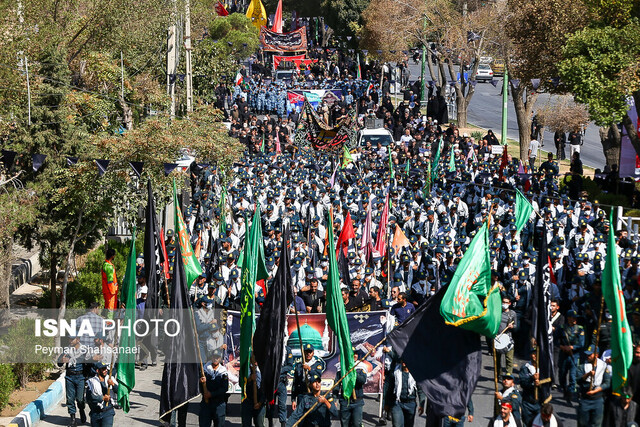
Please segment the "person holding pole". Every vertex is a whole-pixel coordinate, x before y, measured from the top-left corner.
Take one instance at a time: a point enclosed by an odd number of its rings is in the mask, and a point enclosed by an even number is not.
[[[308,392],[307,378],[316,373],[320,376],[326,368],[326,364],[324,360],[314,355],[314,347],[309,343],[303,344],[303,359],[294,365],[294,375],[293,386],[291,395],[293,411],[296,411],[297,407],[305,393]]]
[[[86,399],[90,408],[90,417],[92,426],[101,427],[112,427],[115,414],[114,404],[116,403],[118,385],[115,379],[109,375],[109,365],[99,361],[95,365],[97,374],[87,381]]]
[[[266,412],[266,408],[264,394],[261,388],[261,382],[262,378],[255,358],[255,354],[252,352],[251,359],[251,374],[247,381],[247,397],[241,402],[241,419],[243,427],[250,427],[254,425],[257,427],[264,427],[264,420]]]
[[[511,413],[517,421],[521,421],[521,406],[522,398],[519,391],[516,388],[513,375],[509,374],[502,375],[502,380],[503,388],[501,392],[495,392],[495,396],[499,405],[501,405],[503,401],[509,401],[511,406]]]
[[[360,365],[356,370],[356,379],[353,396],[344,396],[342,384],[333,390],[333,394],[338,398],[340,405],[340,413],[341,427],[359,427],[362,425],[364,402],[364,393],[363,388],[367,379],[367,375],[364,366]],[[336,375],[335,383],[343,376],[343,372],[339,369]],[[352,348],[354,356],[354,362],[357,362],[359,355],[355,348]]]
[[[577,410],[578,422],[578,427],[601,427],[604,415],[604,399],[605,391],[610,388],[611,380],[611,376],[607,369],[607,364],[598,358],[598,349],[594,344],[590,344],[584,352],[586,361],[580,365],[577,370],[577,381],[579,389],[579,405]]]
[[[520,383],[522,400],[521,405],[521,414],[523,425],[530,426],[534,419],[540,411],[541,407],[536,390],[539,387],[540,383],[539,373],[537,361],[537,348],[532,346],[530,353],[531,360],[520,368]]]
[[[310,393],[302,395],[299,400],[299,404],[287,421],[287,427],[293,427],[301,418],[300,427],[331,427],[331,416],[338,417],[338,410],[333,396],[328,398],[321,394],[321,379],[320,374],[314,372],[309,376]],[[310,412],[302,419],[309,410]]]
[[[199,416],[199,427],[210,427],[212,422],[215,427],[222,427],[225,425],[228,382],[228,375],[226,367],[221,364],[222,353],[219,349],[215,349],[211,355],[211,361],[207,362],[203,369],[204,373],[200,380],[202,384],[207,385],[204,388],[203,399],[201,402]]]

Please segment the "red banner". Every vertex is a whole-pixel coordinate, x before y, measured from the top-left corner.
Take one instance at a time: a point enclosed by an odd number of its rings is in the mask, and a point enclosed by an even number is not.
[[[304,60],[305,56],[303,53],[302,55],[288,56],[280,56],[274,55],[273,57],[274,63],[274,67],[277,68],[281,61],[288,61],[295,62],[297,66],[299,61],[300,61]]]
[[[218,16],[228,16],[229,14],[224,5],[219,1],[218,2],[215,6],[216,14],[217,12]]]

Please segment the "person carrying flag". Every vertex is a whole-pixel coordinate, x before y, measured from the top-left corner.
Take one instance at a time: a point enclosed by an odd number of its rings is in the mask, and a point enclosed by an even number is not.
[[[116,404],[117,391],[118,385],[117,381],[108,374],[109,366],[101,362],[95,363],[96,371],[96,375],[87,381],[86,398],[90,408],[91,425],[95,427],[112,427],[115,414],[114,404]]]
[[[333,397],[325,398],[321,393],[321,378],[319,373],[314,373],[310,375],[309,385],[310,387],[310,393],[303,395],[300,400],[300,404],[296,408],[291,416],[287,420],[287,427],[291,427],[307,413],[317,401],[318,404],[302,421],[299,425],[302,427],[331,427],[331,417],[338,417],[338,410],[335,401]]]
[[[228,382],[228,375],[226,367],[221,364],[222,357],[222,353],[219,349],[215,349],[211,354],[211,360],[204,365],[204,375],[200,377],[200,382],[204,387],[203,398],[200,405],[199,422],[199,427],[210,427],[212,422],[215,427],[222,427],[225,425]]]
[[[338,398],[340,405],[340,417],[341,427],[360,427],[362,423],[364,403],[364,391],[363,387],[367,380],[367,375],[362,364],[356,368],[356,379],[353,396],[344,396],[343,389],[341,385],[333,389],[333,394]],[[355,348],[351,348],[354,354],[354,362],[357,363],[359,356]],[[336,374],[335,382],[338,382],[342,376],[342,371],[339,369]]]

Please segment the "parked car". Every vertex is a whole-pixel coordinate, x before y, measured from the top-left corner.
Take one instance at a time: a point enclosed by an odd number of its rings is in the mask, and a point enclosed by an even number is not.
[[[489,81],[493,80],[493,72],[491,67],[487,64],[482,64],[482,63],[478,65],[478,69],[475,77],[476,81]]]
[[[505,68],[505,63],[503,59],[496,59],[491,63],[491,67],[495,76],[504,76]]]
[[[376,147],[379,142],[382,146],[386,147],[394,143],[393,136],[389,130],[385,128],[379,128],[375,129],[364,129],[358,132],[358,146],[366,146],[367,142],[371,143],[372,147]]]

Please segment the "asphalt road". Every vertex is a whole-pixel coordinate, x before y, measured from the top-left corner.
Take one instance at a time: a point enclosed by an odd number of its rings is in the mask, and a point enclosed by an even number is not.
[[[502,83],[502,77],[498,77],[499,82],[496,88],[488,82],[477,84],[468,111],[468,123],[487,129],[492,129],[499,134],[502,126],[502,97],[501,93]],[[605,159],[600,140],[597,126],[592,123],[587,128],[581,152],[581,159],[585,165],[596,168],[603,168],[605,164]],[[507,137],[515,140],[519,140],[518,128],[512,99],[510,98],[508,105],[507,122]],[[553,133],[545,130],[542,150],[551,151],[555,154],[555,147],[553,143]],[[421,71],[421,64],[409,60],[409,67],[411,74],[410,80],[414,81],[419,79]],[[535,105],[540,108],[546,105],[554,96],[547,94],[540,94]],[[569,148],[566,146],[566,155],[569,156]],[[431,80],[426,69],[427,78]]]
[[[156,426],[161,425],[157,420],[159,406],[160,380],[162,376],[162,364],[143,371],[136,370],[136,385],[130,397],[131,405],[130,413],[126,414],[121,410],[116,411],[114,425],[121,426]],[[483,341],[483,366],[480,379],[473,395],[473,400],[475,413],[473,422],[464,424],[470,426],[486,426],[493,414],[493,395],[494,391],[493,374],[493,362]],[[559,393],[554,392],[552,402],[556,414],[563,422],[565,427],[573,427],[577,425],[575,407],[568,406]],[[38,427],[65,426],[69,424],[69,419],[64,401],[42,421],[38,425]],[[379,402],[376,396],[365,397],[364,426],[376,426],[379,420],[378,416]],[[240,413],[240,402],[239,395],[233,394],[229,400],[227,412],[226,426],[241,426]],[[198,398],[189,405],[187,421],[187,426],[198,426],[198,410],[201,398]],[[416,417],[414,426],[423,426],[425,422],[425,417]],[[339,420],[333,419],[332,426],[340,426]],[[276,418],[273,426],[280,427]],[[514,373],[517,377],[518,369],[514,367]],[[432,351],[439,351],[435,344]],[[391,422],[387,421],[387,426],[391,427]]]

